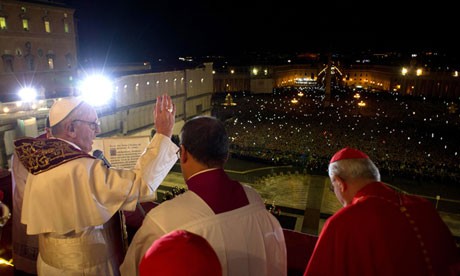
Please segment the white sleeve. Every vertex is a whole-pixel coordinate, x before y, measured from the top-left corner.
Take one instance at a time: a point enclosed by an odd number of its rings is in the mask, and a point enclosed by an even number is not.
[[[147,215],[144,220],[142,226],[138,229],[131,242],[123,262],[120,267],[120,271],[122,276],[132,276],[139,275],[139,264],[142,258],[147,251],[153,243],[156,240],[167,233],[162,229],[150,218],[153,210],[151,210]]]

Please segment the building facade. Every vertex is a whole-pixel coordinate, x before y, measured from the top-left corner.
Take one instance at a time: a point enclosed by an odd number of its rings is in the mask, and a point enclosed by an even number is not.
[[[0,101],[5,102],[17,100],[17,92],[23,87],[31,87],[37,90],[39,97],[45,98],[51,98],[70,95],[73,91],[73,82],[76,78],[77,70],[77,35],[74,20],[74,9],[54,4],[44,4],[32,2],[5,0],[0,0],[0,55],[1,59],[0,72]]]
[[[458,100],[460,96],[460,83],[459,72],[455,70],[431,70],[427,67],[421,68],[411,65],[405,66],[366,64],[356,64],[344,67],[332,64],[331,79],[332,85],[336,85],[370,92],[377,91],[398,93],[402,95],[423,96],[430,98],[439,98],[449,100]],[[262,68],[254,65],[234,67],[228,66],[227,70],[219,70],[214,72],[214,83],[213,92],[218,93],[228,93],[244,91],[255,93],[272,93],[274,88],[291,87],[305,87],[316,86],[325,87],[327,65],[321,64],[294,64],[292,65],[266,66]]]

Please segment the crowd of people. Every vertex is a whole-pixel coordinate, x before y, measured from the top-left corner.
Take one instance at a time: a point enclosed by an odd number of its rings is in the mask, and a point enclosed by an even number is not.
[[[219,104],[221,98],[215,98],[214,115],[225,120],[231,141],[231,152],[235,156],[278,164],[289,164],[307,169],[310,174],[325,174],[329,157],[337,150],[346,146],[357,147],[375,156],[383,175],[390,177],[401,177],[419,181],[452,184],[460,182],[460,147],[458,143],[460,120],[459,112],[453,112],[449,109],[451,102],[420,97],[403,96],[386,92],[373,93],[338,90],[333,91],[327,107],[324,91],[316,88],[286,90],[276,95],[233,94],[233,101],[238,105],[226,106]],[[366,106],[357,105],[362,101]],[[298,102],[291,102],[294,97]]]
[[[15,270],[25,272],[25,268],[35,265],[37,275],[183,275],[184,271],[189,275],[288,275],[287,250],[283,229],[274,212],[267,210],[262,198],[256,190],[229,177],[223,168],[230,155],[230,148],[251,153],[256,147],[259,151],[285,153],[277,162],[285,162],[290,159],[311,164],[310,160],[330,158],[325,164],[332,184],[331,189],[344,207],[325,223],[304,275],[375,275],[382,272],[389,275],[407,275],[410,271],[420,275],[457,275],[460,271],[460,255],[452,235],[432,204],[423,198],[401,194],[380,181],[380,171],[363,151],[347,147],[335,152],[334,147],[353,141],[348,130],[364,131],[360,125],[367,127],[363,135],[378,143],[384,136],[368,122],[366,112],[355,112],[350,104],[335,108],[341,100],[336,96],[322,111],[315,96],[301,105],[303,110],[287,107],[292,113],[287,112],[283,102],[274,99],[258,102],[260,110],[270,110],[271,117],[253,116],[237,129],[233,129],[244,117],[230,116],[225,122],[213,116],[198,116],[187,120],[181,129],[177,145],[172,138],[176,108],[168,94],[157,98],[153,114],[155,133],[133,169],[111,168],[104,160],[90,155],[94,138],[101,132],[95,108],[78,98],[61,99],[51,107],[46,137],[31,138],[23,137],[14,142],[13,194],[22,193],[22,202],[16,201],[12,212],[24,227],[17,230],[38,237],[38,255],[27,263],[18,264]],[[147,212],[141,225],[129,243],[123,225],[123,211],[134,211],[140,202],[154,201],[155,191],[178,159],[187,188]],[[288,143],[306,127],[311,131],[303,138],[309,146],[322,139],[329,149],[318,151],[323,144],[307,148],[299,139],[293,146]],[[258,125],[251,120],[263,121],[267,128],[262,136],[253,135]],[[355,138],[362,148],[373,149],[372,155],[383,157],[361,139]],[[248,114],[262,114],[256,109],[245,109]],[[377,108],[384,118],[395,116]],[[307,112],[311,104],[315,104],[316,112]],[[443,142],[450,147],[452,142],[446,138]],[[347,112],[337,113],[348,106]],[[334,126],[342,131],[329,130]],[[250,141],[246,133],[253,133]],[[317,163],[319,171],[323,161]]]

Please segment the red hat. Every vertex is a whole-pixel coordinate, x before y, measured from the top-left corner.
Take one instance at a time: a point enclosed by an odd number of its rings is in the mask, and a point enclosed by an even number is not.
[[[364,153],[356,149],[351,148],[349,147],[345,147],[334,154],[330,161],[330,163],[345,159],[368,159],[369,157]]]
[[[166,275],[171,276],[178,275],[203,276],[201,275],[212,276],[222,276],[222,270],[220,262],[216,253],[206,239],[196,234],[183,230],[175,230],[163,236],[154,242],[144,255],[139,265],[139,272],[140,276],[157,275]]]

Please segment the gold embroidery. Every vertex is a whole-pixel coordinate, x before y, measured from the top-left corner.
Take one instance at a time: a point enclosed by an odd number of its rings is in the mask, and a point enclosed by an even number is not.
[[[94,157],[76,148],[67,142],[57,139],[24,138],[24,139],[14,141],[16,154],[18,155],[20,161],[30,173],[37,174],[46,171],[66,162],[79,158],[85,157],[90,158],[94,158]]]

